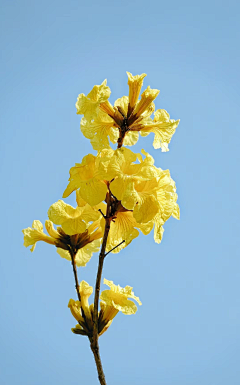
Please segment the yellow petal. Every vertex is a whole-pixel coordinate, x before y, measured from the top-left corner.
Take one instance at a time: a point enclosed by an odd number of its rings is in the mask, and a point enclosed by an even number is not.
[[[107,307],[112,307],[128,315],[136,313],[137,309],[137,306],[131,301],[127,298],[131,298],[135,300],[141,305],[141,302],[138,297],[135,296],[132,290],[132,287],[128,286],[124,288],[122,288],[118,285],[114,285],[113,281],[109,281],[105,279],[104,280],[104,284],[108,285],[110,288],[110,290],[106,290],[101,293],[100,298],[105,304],[107,309]]]
[[[95,150],[100,151],[105,148],[110,148],[108,137],[116,144],[118,137],[118,129],[114,125],[114,121],[105,113],[100,111],[97,117],[92,121],[87,120],[86,118],[82,118],[81,123],[81,130],[85,137],[91,140],[91,144]]]
[[[137,143],[139,137],[139,133],[137,132],[128,131],[125,136],[123,140],[124,147],[125,146],[131,146]]]
[[[99,251],[101,243],[101,240],[99,239],[96,240],[88,244],[82,248],[78,250],[78,251],[76,255],[76,265],[79,267],[84,267],[88,263],[91,258],[93,253]]]
[[[134,239],[139,235],[139,231],[135,228],[137,225],[136,221],[133,217],[133,212],[126,211],[124,212],[118,212],[115,220],[111,224],[108,238],[106,251],[109,251],[119,244],[124,240],[126,241],[114,250],[113,249],[113,253],[118,253],[122,249],[126,247]],[[104,224],[104,218],[103,221],[103,226]]]
[[[49,219],[56,224],[62,226],[62,228],[66,234],[71,235],[82,233],[86,230],[86,224],[83,219],[84,219],[82,215],[85,208],[77,207],[76,209],[60,200],[55,203],[49,208],[48,213]]]
[[[120,98],[115,101],[114,106],[116,107],[120,107],[121,110],[124,114],[126,118],[127,116],[128,110],[128,106],[129,100],[127,96],[124,96]]]
[[[160,207],[156,196],[142,193],[143,194],[138,194],[139,198],[139,203],[135,206],[133,211],[133,215],[137,222],[142,223],[146,223],[152,220],[159,211]]]
[[[143,84],[143,80],[147,75],[143,73],[144,74],[134,76],[129,72],[127,72],[128,77],[129,93],[129,103],[131,108],[131,112],[134,109],[135,105],[138,100],[140,94],[141,88]]]
[[[81,313],[81,305],[79,301],[76,301],[72,299],[70,299],[68,304],[68,308],[69,308],[74,318],[79,322],[84,322],[84,320]]]
[[[64,192],[63,196],[64,198],[68,196],[75,190],[80,189],[79,194],[81,198],[92,206],[96,205],[105,199],[107,191],[107,187],[104,181],[99,180],[96,178],[98,170],[98,166],[96,164],[96,157],[90,154],[83,158],[82,164],[77,164],[70,169],[70,173],[69,184]]]
[[[179,220],[180,218],[180,209],[178,204],[176,203],[174,206],[173,212],[172,215],[174,218]]]
[[[108,99],[111,93],[110,89],[106,84],[106,79],[101,85],[97,85],[93,87],[93,88],[87,96],[86,97],[83,93],[79,95],[76,103],[77,113],[78,114],[83,114],[87,120],[91,120],[93,119],[98,115],[99,111],[99,105],[104,102]]]
[[[93,178],[92,180],[87,183],[81,185],[79,192],[82,198],[86,201],[92,206],[94,206],[105,200],[106,195],[107,191],[107,187],[105,183],[101,181],[99,181]]]
[[[102,111],[108,115],[112,118],[114,118],[115,112],[113,107],[109,101],[108,100],[106,101],[101,103],[99,107],[101,111]]]
[[[88,325],[92,325],[92,321],[91,312],[89,308],[88,297],[92,294],[93,290],[93,286],[92,288],[86,281],[81,281],[79,289],[80,294],[81,298],[81,306],[85,314],[88,324]]]
[[[164,222],[161,216],[161,214],[157,214],[154,220],[155,224],[154,231],[154,239],[157,244],[161,243],[164,231],[164,229],[162,225],[164,224]]]
[[[147,136],[152,131],[155,135],[153,145],[155,149],[161,148],[163,152],[169,151],[168,146],[175,131],[180,121],[180,120],[174,121],[176,120],[170,119],[169,115],[166,111],[162,109],[163,110],[156,110],[154,120],[143,125],[140,131],[142,136]]]
[[[71,257],[69,252],[66,250],[61,249],[63,248],[57,248],[57,252],[61,257],[62,258],[67,259],[65,260],[71,261]]]
[[[76,201],[78,206],[80,207],[84,207],[87,203],[84,199],[82,199],[79,193],[79,190],[76,190]]]
[[[133,291],[132,290],[133,288],[129,286],[128,285],[123,288],[118,285],[116,285],[111,281],[104,278],[104,284],[105,284],[110,287],[111,291],[112,291],[118,294],[121,294],[121,296],[125,296],[127,298],[131,298],[135,300],[139,305],[143,305],[142,304],[139,298],[135,296]]]
[[[45,227],[48,233],[52,238],[59,239],[60,235],[54,228],[53,223],[53,222],[49,220],[46,220],[45,223]]]
[[[36,242],[41,241],[43,241],[50,244],[55,245],[55,239],[51,237],[46,235],[43,231],[43,227],[42,223],[38,220],[34,220],[32,226],[32,228],[28,227],[28,228],[22,230],[22,231],[24,235],[24,245],[25,247],[32,246],[31,251],[32,252],[33,252],[36,246]]]
[[[132,114],[138,117],[146,111],[149,107],[153,101],[158,95],[160,91],[156,89],[151,89],[149,85],[146,90],[142,93],[141,98],[139,102],[136,106]]]

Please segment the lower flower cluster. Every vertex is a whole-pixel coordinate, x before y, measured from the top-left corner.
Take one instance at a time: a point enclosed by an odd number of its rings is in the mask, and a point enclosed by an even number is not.
[[[100,307],[101,309],[98,314],[98,335],[101,336],[110,326],[114,318],[120,310],[124,314],[128,315],[135,314],[137,310],[137,307],[133,301],[129,300],[129,298],[133,299],[141,305],[139,298],[135,296],[130,286],[126,286],[124,289],[116,285],[111,281],[104,279],[104,283],[110,287],[110,290],[104,290],[100,296]],[[72,330],[73,333],[92,337],[93,331],[93,313],[94,307],[92,303],[89,307],[88,299],[94,290],[87,282],[83,281],[80,284],[79,290],[81,301],[77,301],[70,299],[68,306],[74,318],[77,320],[78,324]]]

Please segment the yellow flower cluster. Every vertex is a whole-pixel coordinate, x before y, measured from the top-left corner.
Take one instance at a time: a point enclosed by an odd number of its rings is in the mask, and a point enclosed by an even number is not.
[[[155,166],[153,157],[144,150],[139,153],[135,153],[123,146],[132,146],[138,141],[139,135],[146,136],[153,132],[154,136],[153,147],[164,152],[168,151],[168,145],[180,121],[171,119],[164,109],[155,110],[154,102],[160,91],[149,87],[140,95],[145,74],[134,76],[128,72],[129,95],[117,99],[113,106],[108,100],[111,93],[106,80],[100,85],[96,85],[87,96],[80,94],[76,102],[77,114],[82,114],[81,129],[84,136],[90,140],[94,150],[97,150],[97,155],[88,154],[70,170],[69,183],[63,194],[63,198],[67,198],[72,192],[76,192],[77,208],[73,207],[60,200],[52,205],[48,211],[48,219],[45,224],[48,235],[44,234],[42,222],[35,220],[31,228],[24,229],[24,245],[33,251],[39,240],[56,246],[60,256],[72,262],[73,266],[85,266],[94,252],[98,251],[102,242],[105,252],[118,252],[129,245],[139,234],[139,230],[145,235],[149,234],[154,227],[154,242],[161,243],[164,223],[172,216],[178,220],[180,216],[175,183],[171,178],[169,170],[163,170]],[[119,310],[125,314],[134,314],[137,308],[131,298],[142,304],[128,285],[124,289],[110,281],[103,280],[111,289],[102,292],[100,298],[101,309],[98,315],[98,335],[104,334]],[[72,331],[77,334],[87,335],[91,338],[93,334],[94,306],[88,304],[88,299],[94,289],[82,280],[79,289],[79,302],[71,299],[68,305],[78,324]],[[109,143],[117,144],[117,149],[113,150]],[[108,224],[107,240],[103,238]],[[154,112],[154,119],[150,118]],[[55,230],[53,224],[58,226]]]
[[[111,281],[104,279],[104,283],[110,287],[110,290],[105,290],[101,293],[100,300],[100,307],[101,309],[98,314],[98,332],[99,336],[105,332],[111,324],[113,319],[120,310],[124,314],[128,315],[135,314],[137,310],[137,307],[133,301],[129,300],[129,298],[133,299],[141,305],[139,298],[135,296],[132,291],[132,287],[128,286],[122,288],[116,285]],[[77,320],[78,324],[72,329],[73,333],[78,334],[91,336],[93,329],[93,311],[94,307],[92,303],[89,307],[88,299],[94,290],[87,282],[83,281],[80,284],[79,290],[81,301],[77,301],[70,299],[68,306],[74,318]]]
[[[113,144],[118,142],[122,145],[132,146],[138,141],[139,133],[143,136],[147,136],[151,131],[154,135],[154,140],[153,145],[155,149],[161,148],[164,152],[168,151],[168,145],[180,121],[176,121],[170,118],[169,114],[163,109],[159,109],[154,112],[155,108],[154,102],[160,91],[149,87],[142,93],[140,101],[138,100],[146,74],[133,76],[130,72],[127,72],[129,89],[129,95],[116,100],[113,107],[108,100],[111,93],[110,89],[106,84],[106,80],[99,86],[95,86],[87,96],[80,94],[76,104],[77,114],[83,114],[84,116],[81,121],[81,130],[84,136],[90,140],[92,145],[95,150],[100,151],[106,148],[110,148],[109,139]],[[150,117],[154,113],[154,120]]]
[[[92,206],[96,205],[104,200],[108,191],[121,203],[116,214],[115,222],[112,223],[108,242],[108,248],[110,249],[118,244],[125,238],[125,244],[121,247],[126,247],[139,233],[137,229],[140,229],[144,234],[148,234],[155,224],[155,241],[159,243],[162,239],[159,235],[164,232],[161,228],[166,221],[171,215],[179,220],[179,208],[177,202],[177,197],[175,183],[171,178],[168,170],[163,170],[154,166],[154,159],[147,153],[143,149],[141,154],[135,154],[129,149],[123,147],[116,150],[108,149],[103,150],[96,155],[86,156],[81,163],[76,165],[70,169],[70,176],[69,183],[63,195],[64,198],[69,196],[75,189],[82,199]],[[120,252],[119,248],[114,252]],[[146,157],[143,159],[142,153]]]
[[[81,207],[74,208],[61,200],[59,200],[50,207],[48,211],[49,220],[46,219],[45,226],[49,236],[43,233],[43,224],[38,220],[34,220],[31,228],[29,227],[23,230],[25,247],[32,246],[31,251],[34,251],[37,242],[42,241],[56,246],[58,254],[63,258],[71,261],[71,252],[76,252],[75,261],[77,266],[85,266],[90,259],[93,253],[99,251],[103,230],[101,227],[101,215],[99,211],[87,204]],[[62,225],[55,230],[53,224]]]

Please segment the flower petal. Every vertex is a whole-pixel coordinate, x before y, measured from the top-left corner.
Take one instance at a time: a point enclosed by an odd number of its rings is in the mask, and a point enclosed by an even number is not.
[[[77,113],[78,114],[83,114],[87,120],[91,120],[93,119],[98,115],[99,111],[99,105],[104,102],[108,99],[111,93],[110,89],[106,84],[106,80],[100,85],[95,85],[88,95],[86,97],[83,93],[79,95],[76,103]]]
[[[131,111],[134,109],[135,105],[138,100],[140,94],[141,88],[143,84],[143,80],[147,75],[143,73],[143,74],[134,76],[129,72],[127,72],[128,77],[129,93],[129,102],[131,110]]]
[[[155,116],[153,121],[144,125],[143,126],[140,131],[141,136],[147,136],[152,131],[155,135],[153,145],[155,149],[161,148],[163,152],[169,151],[168,146],[175,131],[180,121],[181,120],[176,121],[170,118],[169,114],[164,109],[160,109],[155,112]]]

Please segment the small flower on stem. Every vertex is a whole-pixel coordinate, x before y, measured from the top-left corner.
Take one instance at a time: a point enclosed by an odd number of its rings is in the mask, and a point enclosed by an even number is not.
[[[138,297],[135,296],[132,290],[132,287],[128,286],[123,288],[118,285],[116,285],[111,281],[104,279],[104,283],[110,287],[110,290],[105,290],[101,293],[100,297],[101,303],[100,301],[101,310],[99,316],[99,333],[103,334],[107,329],[110,325],[113,319],[117,314],[120,310],[124,314],[128,315],[135,314],[137,310],[137,307],[133,301],[129,300],[130,297],[135,300],[139,305],[143,305],[142,304]]]

